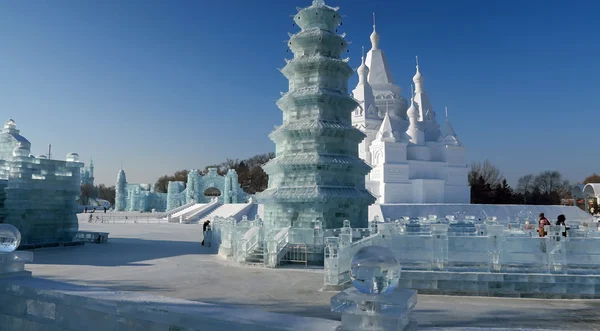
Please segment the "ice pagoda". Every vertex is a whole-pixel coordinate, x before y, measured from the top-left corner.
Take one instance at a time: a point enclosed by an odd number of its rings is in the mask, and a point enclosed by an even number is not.
[[[289,92],[283,93],[277,104],[283,113],[283,123],[269,135],[276,145],[276,157],[263,167],[269,177],[269,187],[257,197],[264,205],[264,224],[267,229],[288,227],[297,228],[313,228],[315,220],[320,220],[325,228],[341,228],[344,220],[350,220],[352,227],[366,228],[368,224],[368,206],[376,200],[365,188],[365,179],[371,168],[358,157],[358,145],[365,138],[365,134],[352,126],[351,113],[358,105],[348,92],[348,80],[354,72],[347,60],[340,58],[350,45],[342,35],[336,33],[337,29],[343,22],[337,8],[329,7],[321,0],[314,0],[311,6],[299,10],[293,19],[302,31],[290,36],[288,46],[294,56],[281,71],[289,82]]]

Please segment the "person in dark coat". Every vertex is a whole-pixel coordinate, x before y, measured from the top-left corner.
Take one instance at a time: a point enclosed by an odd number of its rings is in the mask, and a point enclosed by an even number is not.
[[[558,216],[557,219],[556,225],[560,225],[565,226],[565,230],[562,234],[565,238],[567,235],[567,230],[568,230],[571,228],[567,226],[565,222],[566,220],[566,218],[564,214],[562,214]]]
[[[206,220],[203,224],[203,240],[201,244],[203,247],[205,243],[204,237],[206,233],[207,229],[207,228],[209,225],[210,224],[210,220]]]

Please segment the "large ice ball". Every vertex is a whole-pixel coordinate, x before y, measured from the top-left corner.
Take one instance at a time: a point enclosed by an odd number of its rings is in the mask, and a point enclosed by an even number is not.
[[[383,294],[391,292],[397,287],[400,271],[400,266],[393,254],[389,249],[379,246],[369,246],[360,249],[352,259],[351,263],[350,276],[356,289],[365,294]]]
[[[0,253],[5,253],[15,251],[19,245],[21,240],[21,235],[18,229],[12,225],[8,224],[0,224]]]

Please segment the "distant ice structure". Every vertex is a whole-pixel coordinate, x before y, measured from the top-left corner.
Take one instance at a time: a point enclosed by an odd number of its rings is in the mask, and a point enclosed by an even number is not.
[[[402,89],[396,85],[384,52],[380,49],[380,36],[374,24],[372,33],[370,37],[372,46],[365,59],[364,54],[361,65],[357,70],[359,81],[352,94],[359,104],[353,112],[352,124],[365,133],[367,137],[359,146],[359,157],[374,168],[366,178],[367,189],[377,197],[378,204],[409,203],[470,203],[470,189],[468,183],[468,168],[465,158],[465,149],[451,125],[446,112],[446,120],[441,131],[424,85],[424,79],[417,62],[416,73],[413,78],[414,86],[411,96],[410,107],[401,95]]]
[[[269,135],[276,145],[276,157],[266,164],[263,169],[269,176],[269,186],[265,191],[257,195],[257,199],[264,204],[264,224],[267,234],[289,227],[294,228],[313,229],[316,220],[322,220],[324,228],[340,228],[344,220],[349,220],[355,227],[366,227],[368,206],[376,200],[365,188],[365,177],[371,169],[357,156],[357,146],[366,136],[351,124],[352,111],[358,106],[348,93],[348,80],[353,73],[347,59],[340,59],[348,45],[343,36],[334,33],[343,20],[336,8],[328,7],[321,1],[314,1],[311,6],[300,10],[293,18],[302,31],[291,35],[288,45],[294,56],[280,72],[289,80],[289,89],[277,103],[283,114],[283,123]]]
[[[80,171],[83,166],[79,161],[79,156],[76,152],[68,154],[65,161],[48,159],[44,154],[34,158],[30,151],[31,143],[21,135],[13,120],[8,120],[0,132],[0,223],[6,223],[14,225],[20,232],[22,237],[21,244],[35,244],[71,242],[78,231],[78,223],[76,215],[77,207],[76,199],[80,196]]]
[[[207,175],[201,176],[197,170],[190,170],[188,176],[187,185],[183,182],[171,181],[168,185],[168,193],[161,193],[155,192],[152,184],[128,184],[125,172],[122,168],[117,175],[115,206],[115,211],[137,211],[148,212],[153,210],[158,211],[168,211],[189,203],[209,203],[213,197],[217,196],[220,203],[243,203],[248,201],[249,195],[244,192],[239,184],[237,173],[231,168],[225,176],[218,175],[216,168],[209,168]]]

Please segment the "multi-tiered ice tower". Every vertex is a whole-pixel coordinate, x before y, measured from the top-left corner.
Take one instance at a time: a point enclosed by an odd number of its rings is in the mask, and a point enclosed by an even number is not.
[[[348,95],[348,79],[354,72],[348,64],[348,59],[340,59],[348,46],[343,35],[336,34],[336,29],[342,22],[338,9],[327,6],[322,0],[314,0],[311,6],[300,10],[293,19],[302,31],[290,36],[288,46],[295,56],[281,71],[289,81],[289,89],[276,104],[283,112],[283,123],[269,136],[276,143],[276,157],[263,167],[269,177],[269,187],[257,197],[264,205],[264,223],[268,230],[282,227],[305,228],[314,227],[314,221],[320,219],[325,228],[341,228],[344,220],[350,220],[352,227],[366,228],[368,223],[368,206],[376,200],[365,188],[365,177],[371,168],[358,157],[358,146],[366,135],[352,126],[351,114],[358,104]]]

